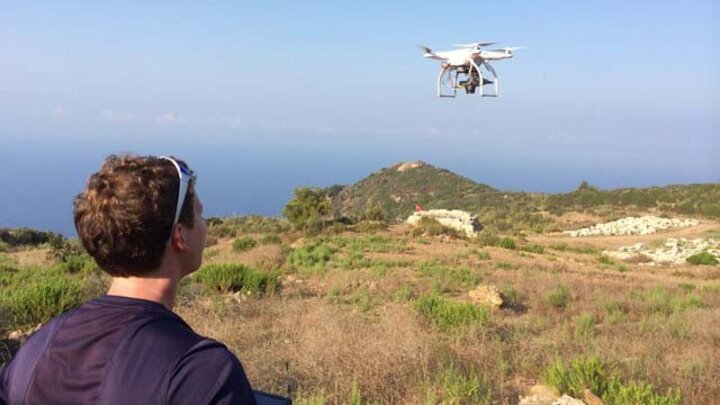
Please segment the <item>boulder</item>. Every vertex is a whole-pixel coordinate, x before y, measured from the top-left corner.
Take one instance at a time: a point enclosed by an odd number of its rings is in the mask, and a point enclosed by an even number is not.
[[[422,218],[426,217],[433,218],[443,225],[455,229],[464,233],[469,237],[476,237],[478,233],[482,230],[482,226],[478,220],[476,215],[460,210],[431,209],[417,211],[410,216],[406,222],[412,225],[418,224]]]
[[[469,297],[473,303],[481,305],[489,305],[495,308],[499,308],[503,304],[503,300],[501,296],[500,290],[495,286],[478,286],[478,287],[468,292]]]

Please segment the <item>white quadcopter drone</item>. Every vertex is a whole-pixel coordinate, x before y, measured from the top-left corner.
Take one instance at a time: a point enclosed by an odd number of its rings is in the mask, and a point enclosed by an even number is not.
[[[476,89],[480,89],[480,95],[486,97],[498,97],[498,77],[495,71],[488,61],[492,61],[512,58],[514,50],[521,47],[508,47],[492,50],[482,49],[497,42],[478,42],[469,44],[452,45],[462,49],[434,53],[428,46],[418,46],[425,51],[422,57],[441,61],[441,70],[437,81],[438,97],[455,97],[458,89],[464,89],[467,94],[474,94]],[[492,76],[493,80],[484,78],[480,67],[485,68]],[[487,93],[482,90],[485,85],[494,85],[494,92]]]

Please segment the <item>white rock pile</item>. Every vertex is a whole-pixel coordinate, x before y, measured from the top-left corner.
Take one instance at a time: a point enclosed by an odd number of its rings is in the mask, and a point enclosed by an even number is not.
[[[690,240],[683,238],[678,239],[672,238],[668,238],[663,246],[655,249],[645,247],[644,243],[639,243],[629,246],[624,246],[616,251],[604,251],[602,254],[622,260],[629,260],[643,255],[652,261],[647,263],[651,265],[655,263],[672,264],[685,264],[687,258],[693,255],[706,251],[720,260],[720,240],[699,238]]]
[[[418,211],[409,216],[406,221],[408,224],[415,225],[419,223],[422,218],[427,217],[433,218],[443,225],[463,232],[469,237],[476,237],[483,227],[478,220],[476,215],[460,210],[431,209]]]
[[[672,228],[683,227],[689,227],[698,225],[700,221],[693,219],[664,218],[653,216],[643,216],[641,217],[629,217],[620,219],[616,221],[600,224],[577,230],[562,232],[573,237],[594,236],[638,235],[645,235],[654,234],[658,231]]]

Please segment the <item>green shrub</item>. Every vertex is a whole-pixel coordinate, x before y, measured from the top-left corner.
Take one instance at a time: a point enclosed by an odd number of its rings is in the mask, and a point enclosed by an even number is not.
[[[575,324],[574,337],[577,339],[584,339],[594,335],[595,333],[596,322],[595,318],[592,314],[588,313],[583,313],[575,319]]]
[[[604,255],[600,255],[598,259],[598,261],[600,264],[607,265],[613,265],[614,263],[614,261],[609,257]]]
[[[679,390],[668,389],[664,395],[654,393],[652,385],[643,383],[633,382],[623,385],[616,379],[611,381],[605,394],[601,398],[608,404],[622,404],[655,405],[681,405],[681,395]]]
[[[273,272],[265,272],[253,269],[245,265],[244,264],[220,264],[205,266],[192,277],[203,285],[208,289],[213,291],[228,292],[246,291],[260,293],[272,293],[278,291],[280,287],[278,274]]]
[[[362,312],[368,312],[378,306],[382,301],[378,295],[371,292],[368,286],[363,286],[351,294],[348,298],[349,303],[353,304],[358,306]]]
[[[488,231],[482,231],[476,238],[477,243],[481,246],[485,247],[486,246],[496,246],[500,243],[500,239],[495,233]]]
[[[446,291],[472,288],[482,281],[483,275],[481,272],[473,270],[468,267],[463,266],[445,265],[436,259],[428,261],[422,261],[417,264],[416,269],[423,275],[432,278],[435,284],[439,287],[441,291]]]
[[[250,250],[257,246],[257,241],[249,236],[244,236],[233,241],[232,247],[234,251],[238,252]]]
[[[611,323],[616,323],[621,322],[627,319],[628,309],[624,306],[619,303],[615,302],[609,302],[605,304],[605,308],[607,312],[608,316],[607,320]]]
[[[695,265],[715,265],[719,263],[716,257],[712,254],[706,251],[704,251],[691,256],[689,256],[686,260],[687,263]]]
[[[544,382],[548,385],[555,388],[560,394],[566,394],[578,398],[582,398],[584,394],[584,390],[588,389],[596,395],[602,397],[608,389],[609,374],[600,359],[594,356],[585,357],[585,355],[572,360],[568,366],[558,359],[550,366],[546,370],[543,376]]]
[[[704,306],[703,300],[700,296],[693,294],[689,294],[680,297],[676,296],[666,288],[660,287],[656,287],[646,291],[642,297],[645,309],[651,313],[656,313],[668,316],[674,313],[679,313],[690,308],[700,308]]]
[[[351,228],[356,232],[363,233],[375,233],[387,230],[389,225],[385,222],[367,220],[363,220]]]
[[[425,216],[421,218],[419,222],[414,227],[412,230],[412,236],[439,236],[444,235],[456,238],[463,238],[465,234],[455,229],[442,224],[434,218]]]
[[[74,255],[66,256],[61,262],[57,264],[57,267],[61,272],[73,274],[82,272],[87,273],[100,270],[93,258],[86,254],[81,255]]]
[[[566,308],[570,301],[570,289],[566,286],[559,286],[550,291],[548,296],[548,300],[551,305],[556,308],[561,309]]]
[[[480,379],[474,370],[464,373],[453,365],[451,364],[433,375],[431,386],[426,394],[426,403],[431,404],[470,404],[487,405],[491,404],[492,387],[488,379],[484,374]]]
[[[445,331],[455,331],[463,329],[473,325],[486,326],[490,324],[491,320],[491,312],[490,308],[485,306],[480,307],[470,303],[449,300],[433,294],[420,296],[415,302],[414,306],[417,311]]]
[[[324,272],[326,264],[330,261],[336,249],[326,244],[320,243],[300,247],[292,251],[289,256],[287,261],[291,269],[303,273],[320,273]]]
[[[562,361],[557,360],[547,368],[543,375],[543,379],[546,384],[556,389],[561,395],[567,394],[577,398],[583,397],[585,388],[598,396],[607,404],[650,405],[677,405],[681,404],[680,390],[668,389],[664,395],[654,393],[651,385],[640,382],[623,383],[617,374],[617,368],[609,367],[595,356],[582,356],[572,360],[567,367]]]
[[[322,230],[324,226],[324,222],[323,218],[329,214],[332,207],[331,202],[324,191],[318,188],[299,188],[294,190],[294,196],[286,205],[283,210],[283,213],[296,230],[300,230],[309,235],[316,234]]]
[[[269,233],[271,234],[265,234],[260,240],[261,245],[280,244],[282,243],[282,241],[279,235],[274,233]]]
[[[412,285],[408,284],[403,284],[393,295],[394,301],[399,302],[405,302],[409,301],[415,297],[415,293]]]
[[[24,282],[17,282],[10,288],[5,289],[0,296],[0,306],[8,307],[14,327],[23,328],[46,322],[53,317],[80,305],[88,298],[82,280],[52,273],[45,273]]]
[[[537,244],[529,244],[531,245],[522,246],[521,249],[522,251],[530,253],[543,254],[544,252],[544,246]]]
[[[684,290],[689,293],[695,289],[695,285],[690,283],[680,283],[679,282],[678,287]]]
[[[515,250],[517,247],[515,242],[512,238],[506,237],[502,239],[501,239],[499,243],[499,246],[503,248],[511,250]]]
[[[479,260],[490,260],[490,255],[488,252],[484,251],[481,251],[476,254],[476,255]]]

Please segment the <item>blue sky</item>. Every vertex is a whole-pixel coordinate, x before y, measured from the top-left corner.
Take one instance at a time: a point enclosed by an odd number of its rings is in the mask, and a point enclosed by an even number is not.
[[[401,160],[422,159],[500,188],[536,191],[567,191],[585,179],[604,188],[720,181],[720,5],[717,1],[453,2],[213,2],[201,5],[184,2],[9,2],[3,2],[0,26],[0,165],[29,181],[48,177],[32,162],[45,161],[49,171],[66,170],[65,176],[84,178],[109,152],[182,153],[207,173],[217,173],[219,159],[247,162],[226,168],[257,176],[255,195],[275,184],[284,197],[297,185],[356,181],[379,168]],[[500,46],[524,45],[513,59],[494,64],[501,78],[500,99],[461,96],[455,99],[436,99],[434,84],[439,66],[422,58],[417,43],[439,50],[474,40],[501,41]],[[21,185],[6,179],[0,186],[16,191]]]

